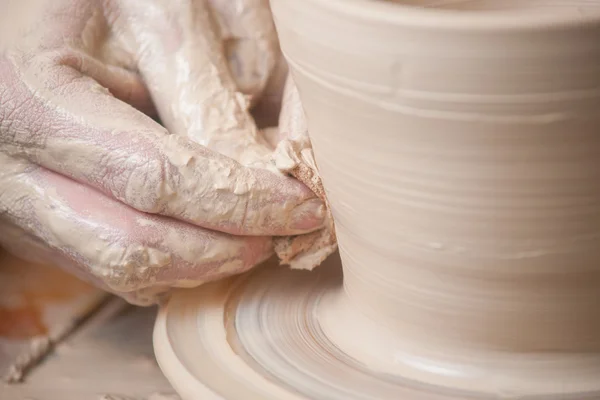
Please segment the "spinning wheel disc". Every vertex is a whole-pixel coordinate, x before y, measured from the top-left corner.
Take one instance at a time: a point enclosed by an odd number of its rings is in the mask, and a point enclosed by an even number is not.
[[[178,292],[160,312],[156,323],[154,335],[156,357],[165,375],[184,399],[224,399],[228,400],[289,399],[373,400],[379,399],[434,400],[494,399],[515,397],[531,399],[598,399],[600,395],[590,383],[600,372],[599,355],[545,359],[543,355],[521,359],[484,368],[475,359],[467,371],[463,381],[472,385],[455,385],[449,380],[443,385],[427,383],[427,374],[416,375],[399,361],[400,367],[394,369],[393,358],[397,349],[390,348],[391,364],[373,365],[361,356],[393,344],[382,335],[382,343],[365,343],[360,352],[351,352],[338,338],[351,335],[338,335],[334,324],[330,323],[333,310],[344,310],[334,303],[344,298],[339,259],[335,256],[314,272],[294,271],[275,265],[267,265],[240,277],[204,286],[198,289]],[[548,392],[523,396],[532,392],[531,388],[521,389],[518,393],[490,387],[488,374],[497,375],[503,369],[515,368],[532,382],[543,381]],[[356,319],[353,324],[342,324],[343,328],[356,333],[360,345],[360,335],[370,329],[368,320],[349,306],[345,313]],[[566,370],[576,374],[551,384]],[[444,373],[434,370],[438,382],[444,382]],[[410,375],[425,377],[413,380]],[[408,374],[397,373],[404,369]]]

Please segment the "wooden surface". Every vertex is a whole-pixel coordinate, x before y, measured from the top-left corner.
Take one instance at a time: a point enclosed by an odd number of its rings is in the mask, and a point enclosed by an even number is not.
[[[32,363],[35,351],[40,352],[40,345],[46,342],[50,343],[63,337],[69,333],[87,316],[97,310],[108,297],[105,293],[83,282],[54,266],[37,264],[24,261],[0,250],[0,379],[16,379],[21,374],[19,366],[26,366]]]
[[[23,383],[8,385],[0,381],[0,400],[170,400],[175,398],[172,389],[157,366],[152,350],[152,329],[156,310],[152,308],[135,308],[116,298],[111,297],[52,266],[36,265],[22,261],[4,253],[0,253],[0,377],[5,376],[6,372],[17,360],[31,353],[36,342],[75,322],[76,328],[55,346],[42,363],[32,368],[26,376]]]
[[[92,318],[64,343],[60,344],[46,361],[31,372],[23,384],[13,385],[0,384],[0,399],[5,400],[167,400],[177,399],[173,390],[162,374],[155,360],[152,347],[152,331],[156,310],[152,308],[138,308],[125,305],[119,300],[109,305],[101,312]]]

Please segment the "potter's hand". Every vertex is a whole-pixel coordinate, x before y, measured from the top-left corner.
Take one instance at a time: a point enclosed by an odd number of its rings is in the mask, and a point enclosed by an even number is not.
[[[271,254],[271,235],[286,235],[314,230],[322,225],[323,205],[299,182],[259,169],[245,167],[234,159],[249,164],[268,153],[248,111],[248,98],[237,93],[236,84],[251,97],[259,95],[270,72],[277,46],[267,8],[262,0],[210,1],[125,0],[121,1],[61,0],[4,0],[0,7],[0,244],[22,256],[65,266],[80,276],[140,304],[152,302],[155,295],[175,286],[190,286],[248,269]],[[225,28],[245,40],[228,40],[232,75],[218,43]],[[145,115],[155,108],[169,131]],[[255,60],[243,55],[256,49],[268,56]],[[235,3],[257,3],[255,8],[237,7]],[[210,16],[219,14],[221,22],[214,24]]]
[[[279,126],[278,135],[275,141],[278,141],[274,155],[275,164],[280,171],[288,173],[307,185],[318,197],[326,201],[325,192],[317,166],[308,132],[308,126],[298,91],[292,78],[288,76],[283,95],[281,112],[279,118]],[[285,264],[289,264],[293,269],[306,269],[311,270],[320,264],[337,249],[337,242],[332,215],[327,209],[327,217],[323,229],[309,234],[290,237],[275,238],[275,251],[280,261]]]

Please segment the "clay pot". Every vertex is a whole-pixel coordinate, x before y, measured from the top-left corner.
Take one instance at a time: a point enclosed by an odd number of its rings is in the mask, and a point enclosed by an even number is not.
[[[598,352],[600,343],[600,1],[475,1],[271,0],[280,41],[303,102],[316,157],[335,220],[348,301],[374,321],[416,349],[439,347],[440,352],[493,351],[521,354],[532,352]]]

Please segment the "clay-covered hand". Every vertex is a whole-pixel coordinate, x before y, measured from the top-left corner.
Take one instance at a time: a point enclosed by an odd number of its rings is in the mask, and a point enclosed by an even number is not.
[[[0,244],[21,256],[64,266],[78,275],[139,304],[147,304],[172,287],[192,286],[248,269],[272,254],[272,236],[305,233],[322,227],[325,207],[302,183],[250,165],[258,165],[269,152],[248,111],[252,101],[260,95],[276,62],[277,44],[266,0],[3,0],[0,5]],[[146,115],[157,112],[166,129]]]
[[[277,143],[273,158],[278,169],[296,178],[307,185],[319,198],[326,202],[326,195],[314,155],[311,141],[309,136],[308,125],[298,90],[290,74],[285,84],[279,118],[278,134],[275,140]],[[281,263],[288,264],[295,269],[312,269],[319,265],[338,248],[333,219],[329,208],[323,229],[308,234],[288,237],[279,237],[275,239],[275,251]]]

